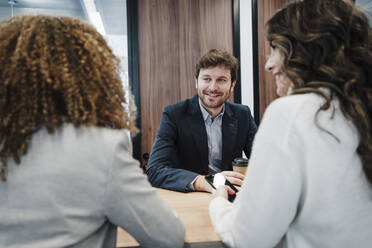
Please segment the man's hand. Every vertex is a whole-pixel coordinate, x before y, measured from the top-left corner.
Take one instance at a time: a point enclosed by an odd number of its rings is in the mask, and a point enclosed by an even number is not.
[[[195,191],[204,191],[212,193],[214,190],[210,184],[206,181],[205,176],[201,175],[199,175],[196,179],[193,185]]]
[[[235,184],[233,185],[238,187],[235,187],[239,190],[242,185],[243,181],[244,181],[245,177],[244,175],[238,172],[230,171],[222,171],[221,174],[225,176],[230,183]]]
[[[243,174],[237,172],[231,171],[224,171],[220,173],[227,178],[227,180],[236,186],[236,187],[239,191],[242,184],[245,177]],[[199,175],[196,179],[193,185],[195,191],[204,191],[212,193],[215,191],[212,186],[208,183],[203,175]],[[229,186],[229,192],[233,193],[234,192]]]

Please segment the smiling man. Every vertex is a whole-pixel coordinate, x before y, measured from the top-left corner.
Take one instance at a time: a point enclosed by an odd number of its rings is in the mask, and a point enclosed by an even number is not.
[[[185,192],[192,191],[204,191],[211,192],[212,188],[205,180],[204,175],[220,172],[233,184],[240,186],[244,179],[244,175],[232,171],[232,159],[242,156],[242,150],[249,158],[253,139],[257,129],[256,125],[247,106],[228,102],[227,101],[234,89],[236,82],[238,67],[238,60],[226,51],[213,49],[200,58],[196,65],[195,78],[197,93],[194,97],[165,107],[163,112],[158,131],[146,170],[149,180],[153,186]]]

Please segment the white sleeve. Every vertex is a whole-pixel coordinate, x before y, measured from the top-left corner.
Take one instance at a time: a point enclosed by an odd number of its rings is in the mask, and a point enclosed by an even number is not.
[[[121,227],[129,233],[140,243],[141,247],[183,247],[184,243],[185,230],[181,221],[162,199],[156,193],[147,180],[146,176],[142,172],[137,161],[132,158],[131,153],[131,142],[128,137],[124,137],[117,145],[115,150],[104,200],[105,214],[110,221],[114,224]]]
[[[211,219],[216,231],[221,238],[222,242],[229,247],[235,247],[234,242],[231,231],[234,230],[234,226],[231,220],[233,212],[233,204],[221,197],[217,197],[211,201],[209,208],[210,215]]]
[[[290,224],[296,215],[301,191],[301,173],[299,167],[301,163],[301,158],[296,154],[301,154],[301,146],[298,142],[298,138],[291,124],[294,116],[290,113],[286,113],[280,112],[281,108],[268,109],[262,122],[254,141],[252,153],[244,182],[241,190],[234,203],[230,204],[225,200],[221,198],[213,199],[210,205],[210,212],[211,218],[217,232],[221,237],[222,240],[232,247],[273,247],[278,244],[285,234]]]

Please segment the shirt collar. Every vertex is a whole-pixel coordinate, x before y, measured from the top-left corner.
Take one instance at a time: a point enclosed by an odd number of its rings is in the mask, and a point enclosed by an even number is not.
[[[209,117],[212,121],[212,119],[211,115],[208,112],[204,107],[201,102],[200,98],[198,99],[199,101],[199,105],[202,113],[203,119],[205,122],[208,118]],[[221,111],[214,119],[215,119],[221,116],[222,117],[224,113],[225,109],[225,104],[223,104],[223,107]]]

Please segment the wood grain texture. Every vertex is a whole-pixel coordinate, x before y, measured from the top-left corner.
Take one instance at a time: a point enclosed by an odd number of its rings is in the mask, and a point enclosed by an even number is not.
[[[141,106],[141,128],[142,136],[141,147],[142,153],[150,153],[153,142],[155,138],[163,109],[166,105],[175,103],[196,94],[194,74],[194,66],[200,56],[213,48],[224,49],[233,53],[233,34],[232,1],[228,0],[138,0],[139,30],[139,63]]]
[[[258,64],[259,72],[259,98],[260,120],[262,120],[263,113],[268,105],[279,96],[276,95],[276,86],[273,75],[265,70],[265,65],[267,57],[270,55],[270,49],[269,45],[264,36],[265,24],[277,10],[285,6],[285,4],[289,2],[289,0],[258,0],[257,10],[258,16],[258,54],[259,66]]]
[[[170,207],[172,209],[177,212],[185,227],[186,232],[185,237],[185,243],[212,242],[217,242],[221,240],[215,231],[209,216],[209,204],[212,199],[212,194],[204,192],[199,192],[185,193],[156,188],[157,193]],[[131,235],[122,229],[118,227],[117,247],[134,247],[139,244]]]

